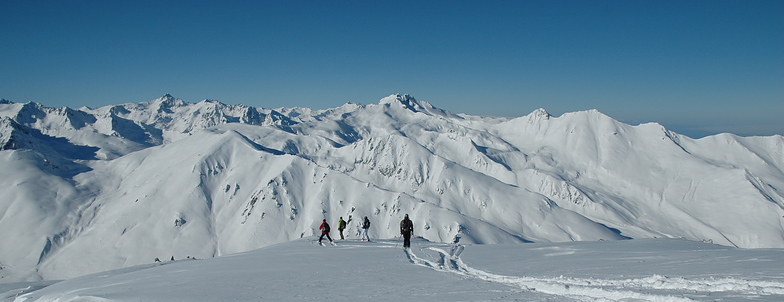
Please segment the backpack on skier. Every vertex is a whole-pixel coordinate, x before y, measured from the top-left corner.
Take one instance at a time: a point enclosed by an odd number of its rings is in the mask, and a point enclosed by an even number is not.
[[[330,231],[330,227],[328,223],[326,221],[326,219],[325,219],[320,226],[319,229],[321,229],[323,233],[329,233]]]
[[[402,220],[400,224],[400,228],[401,232],[406,233],[411,232],[413,228],[411,220],[405,219],[403,220]]]

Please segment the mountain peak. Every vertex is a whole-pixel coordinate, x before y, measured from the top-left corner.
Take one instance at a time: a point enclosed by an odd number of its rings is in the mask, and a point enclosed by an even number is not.
[[[422,107],[420,103],[412,96],[408,94],[393,94],[380,100],[379,104],[400,104],[410,109],[413,108]]]
[[[443,116],[452,115],[447,112],[443,110],[437,108],[427,102],[417,100],[412,96],[408,94],[393,94],[380,100],[379,105],[382,105],[390,107],[397,107],[406,109],[413,112],[419,112],[428,114],[433,115],[439,115]]]
[[[10,101],[3,98],[0,98],[0,104],[12,104],[14,103]]]
[[[153,101],[152,103],[158,103],[160,108],[163,109],[178,107],[185,105],[184,101],[178,98],[176,98],[171,95],[167,93],[168,94],[165,94],[161,97]]]
[[[381,104],[392,103],[398,101],[402,99],[414,99],[414,97],[408,94],[405,94],[395,93],[381,99],[380,102]]]
[[[156,100],[158,100],[162,101],[164,103],[176,103],[181,102],[183,101],[178,98],[174,97],[170,94],[166,93],[161,97]]]
[[[531,113],[530,115],[533,117],[544,119],[548,119],[552,116],[543,108],[539,108]]]

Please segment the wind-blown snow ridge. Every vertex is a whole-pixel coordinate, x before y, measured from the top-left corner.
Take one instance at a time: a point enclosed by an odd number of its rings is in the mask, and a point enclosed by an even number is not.
[[[395,224],[407,213],[414,219],[417,234],[436,242],[501,243],[588,241],[662,237],[683,238],[745,248],[784,247],[784,137],[744,137],[726,134],[696,140],[674,133],[655,123],[633,126],[619,122],[595,110],[569,113],[554,118],[542,108],[519,118],[493,118],[454,114],[408,95],[394,94],[370,105],[350,104],[324,110],[301,108],[264,109],[241,105],[227,105],[214,100],[188,103],[169,95],[150,101],[83,109],[51,108],[35,103],[0,102],[0,215],[0,240],[19,244],[0,246],[0,264],[19,269],[0,273],[14,280],[55,279],[144,263],[159,257],[212,257],[255,249],[316,234],[314,223],[326,218],[334,224],[339,217],[354,218],[346,233],[356,237],[358,219],[368,215],[373,221],[372,237],[390,238],[396,235]],[[92,262],[72,266],[74,260],[88,255]]]

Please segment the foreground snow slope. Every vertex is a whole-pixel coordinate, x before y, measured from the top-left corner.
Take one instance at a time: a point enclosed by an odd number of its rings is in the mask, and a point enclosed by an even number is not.
[[[249,301],[253,300],[294,301],[312,300],[437,301],[519,300],[528,301],[781,301],[784,297],[784,249],[740,249],[682,240],[650,239],[619,241],[531,244],[467,245],[439,244],[416,239],[410,252],[401,249],[399,240],[383,240],[375,242],[339,241],[337,246],[320,246],[310,237],[249,252],[203,260],[187,259],[139,266],[76,278],[49,285],[45,283],[9,284],[2,287],[6,301]]]
[[[315,235],[321,218],[335,224],[340,216],[350,220],[348,238],[358,238],[358,221],[366,215],[372,220],[371,237],[384,239],[398,236],[397,224],[405,213],[413,218],[417,234],[432,242],[499,243],[588,241],[662,237],[681,238],[747,248],[784,247],[784,137],[741,137],[725,134],[695,140],[669,131],[658,124],[626,125],[593,110],[552,117],[542,109],[520,118],[492,118],[453,114],[406,95],[392,95],[373,105],[349,104],[326,110],[299,108],[264,109],[206,101],[190,104],[167,95],[153,101],[74,110],[0,101],[0,241],[16,243],[0,245],[0,282],[65,279],[95,272],[149,263],[154,259],[196,257],[201,259],[241,252]]]

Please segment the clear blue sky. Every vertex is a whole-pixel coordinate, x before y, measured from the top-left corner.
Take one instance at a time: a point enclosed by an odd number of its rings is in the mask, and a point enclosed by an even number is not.
[[[1,0],[0,7],[0,97],[16,102],[36,101],[47,106],[91,107],[155,99],[167,92],[190,103],[212,98],[228,104],[243,104],[267,108],[300,106],[321,109],[335,107],[348,102],[370,104],[392,93],[407,93],[451,112],[498,116],[523,116],[540,107],[555,115],[594,108],[616,119],[633,124],[656,121],[675,131],[695,137],[720,132],[754,135],[784,134],[784,1],[284,1],[63,1]]]

